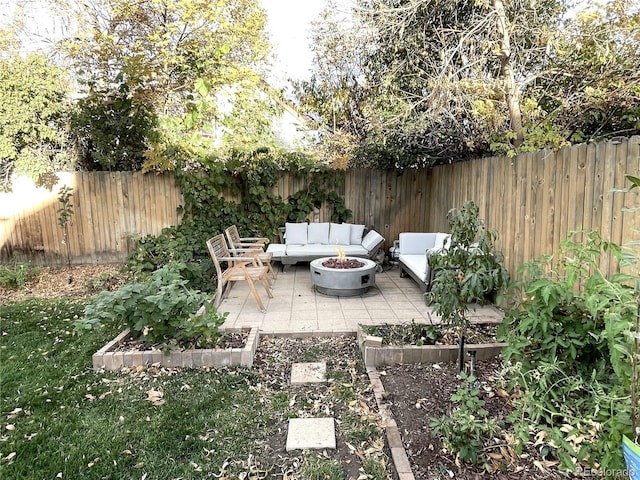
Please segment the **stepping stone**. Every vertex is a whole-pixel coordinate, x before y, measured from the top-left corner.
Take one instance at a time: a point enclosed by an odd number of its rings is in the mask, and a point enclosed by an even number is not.
[[[294,418],[289,420],[288,431],[286,445],[286,451],[296,450],[317,449],[336,449],[335,423],[333,418]]]
[[[293,363],[291,370],[291,385],[301,385],[318,383],[322,383],[326,381],[326,362],[317,362],[315,363]]]

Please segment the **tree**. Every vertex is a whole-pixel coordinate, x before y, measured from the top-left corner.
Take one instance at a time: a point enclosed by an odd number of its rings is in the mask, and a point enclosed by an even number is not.
[[[530,96],[537,99],[541,113],[537,121],[538,128],[550,130],[554,125],[567,141],[573,144],[588,141],[598,141],[615,136],[630,136],[640,132],[640,25],[640,2],[625,0],[616,0],[599,7],[595,6],[578,13],[555,45],[547,70],[532,84]]]
[[[74,161],[73,153],[69,148],[69,138],[68,123],[69,105],[67,99],[68,88],[65,76],[59,68],[52,66],[45,56],[38,54],[32,54],[24,58],[14,56],[10,58],[0,58],[0,187],[5,189],[10,187],[12,173],[28,175],[37,182],[49,185],[51,180],[50,174],[56,171],[73,168]]]
[[[53,0],[61,14],[75,23],[72,28],[76,33],[60,42],[59,49],[69,60],[82,88],[88,92],[90,98],[80,106],[91,107],[82,117],[90,117],[96,108],[104,113],[112,111],[120,125],[118,132],[128,131],[130,135],[120,136],[119,141],[130,139],[135,142],[129,150],[141,152],[141,140],[147,149],[153,147],[160,150],[149,154],[157,160],[169,146],[157,139],[165,129],[177,127],[185,131],[209,127],[219,115],[216,97],[223,88],[256,85],[260,78],[259,70],[267,58],[268,44],[264,30],[265,14],[256,2],[249,0],[223,0],[216,2],[205,0],[106,0],[71,1]],[[122,168],[126,159],[104,157],[103,153],[90,151],[94,163]],[[154,116],[158,118],[157,128],[147,128],[149,136],[139,139],[139,127],[150,122]],[[140,156],[132,155],[129,168],[138,168]],[[87,138],[84,145],[95,144],[95,138]],[[131,125],[124,125],[127,119],[131,120]],[[127,116],[127,112],[135,112],[134,116]]]
[[[132,170],[141,170],[149,144],[157,139],[158,120],[152,105],[142,102],[135,102],[127,84],[121,84],[117,90],[96,91],[92,90],[86,97],[79,100],[72,115],[71,124],[82,148],[82,167],[88,171],[103,170],[109,171]]]
[[[350,69],[357,72],[357,87],[354,92],[326,80],[330,71],[346,74],[340,48],[324,49],[315,58],[317,77],[314,83],[303,86],[301,97],[309,107],[316,106],[309,98],[341,98],[339,114],[316,110],[329,131],[354,133],[358,143],[354,164],[388,167],[428,166],[491,153],[515,153],[579,141],[584,135],[579,134],[589,118],[600,134],[637,133],[637,70],[630,66],[638,64],[638,14],[632,0],[618,0],[606,11],[617,12],[618,21],[582,22],[566,17],[567,0],[517,1],[483,0],[472,2],[452,2],[441,0],[356,0],[347,43],[339,29],[315,30],[323,45],[345,45],[359,53],[352,56]],[[581,106],[561,101],[579,97]],[[593,91],[581,79],[601,86]],[[602,102],[589,93],[594,91],[608,100]],[[614,57],[616,69],[604,71]],[[626,121],[623,126],[614,126],[613,118]],[[592,62],[591,54],[604,61]]]

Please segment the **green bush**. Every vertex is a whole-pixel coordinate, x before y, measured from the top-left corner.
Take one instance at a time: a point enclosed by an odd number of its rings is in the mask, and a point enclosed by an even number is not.
[[[638,292],[632,287],[637,278],[622,273],[606,278],[597,266],[601,258],[610,254],[622,261],[624,252],[617,246],[603,241],[596,232],[585,234],[585,242],[578,242],[575,233],[553,254],[523,265],[519,271],[521,280],[511,286],[510,296],[513,306],[507,313],[498,337],[510,345],[503,351],[513,388],[519,390],[520,396],[513,419],[520,442],[528,442],[532,430],[543,436],[546,452],[560,460],[562,468],[574,470],[577,463],[599,464],[602,469],[623,469],[621,446],[622,434],[631,435],[630,403],[632,338],[636,323]]]
[[[187,288],[187,282],[182,275],[186,265],[172,262],[155,271],[143,282],[128,283],[114,292],[104,291],[94,297],[85,308],[83,317],[74,322],[75,331],[79,333],[90,330],[104,322],[123,322],[131,331],[133,337],[146,343],[155,343],[185,345],[203,345],[215,342],[219,335],[218,327],[223,323],[227,314],[219,314],[213,306],[207,305],[205,314],[195,315],[199,308],[207,302],[208,298],[204,293]]]
[[[35,278],[40,274],[41,270],[40,268],[28,264],[15,262],[13,266],[6,266],[0,265],[0,286],[7,289],[23,289],[27,283]]]
[[[205,291],[212,291],[216,285],[213,280],[215,273],[206,245],[207,240],[235,224],[242,236],[263,236],[269,238],[277,238],[278,228],[288,221],[302,221],[315,209],[327,203],[333,206],[332,221],[341,222],[349,220],[352,214],[344,205],[343,199],[333,191],[337,180],[333,171],[300,154],[280,154],[262,150],[254,152],[231,152],[227,159],[213,158],[200,159],[202,166],[197,172],[191,171],[179,173],[177,179],[184,201],[180,211],[183,215],[181,225],[166,228],[157,236],[148,236],[139,240],[137,246],[128,257],[127,264],[134,272],[150,272],[170,262],[180,262],[192,265],[192,271],[186,277],[190,287]],[[285,199],[273,193],[273,186],[284,171],[309,180],[308,188],[297,192]],[[227,200],[221,196],[223,192],[240,200],[234,201]]]

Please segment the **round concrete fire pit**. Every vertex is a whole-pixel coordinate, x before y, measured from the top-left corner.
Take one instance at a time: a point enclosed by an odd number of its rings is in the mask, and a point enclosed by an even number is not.
[[[326,257],[313,260],[310,264],[310,270],[312,281],[316,290],[325,295],[340,296],[353,296],[360,295],[368,291],[369,287],[375,285],[376,263],[368,259],[358,258],[357,260],[365,265],[361,267],[346,269],[330,268],[323,266],[323,263],[334,257]]]

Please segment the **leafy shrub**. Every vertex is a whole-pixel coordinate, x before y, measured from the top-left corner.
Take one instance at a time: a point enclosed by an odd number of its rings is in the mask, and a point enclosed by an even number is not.
[[[485,402],[479,396],[480,391],[475,376],[467,376],[463,371],[459,375],[463,381],[456,393],[451,396],[451,401],[458,404],[451,414],[440,418],[432,419],[430,425],[436,435],[441,435],[445,447],[458,456],[463,461],[469,463],[478,463],[484,460],[483,454],[484,444],[498,429],[497,421],[487,418],[488,412],[485,408]]]
[[[143,282],[128,283],[114,292],[104,291],[94,297],[85,308],[83,317],[74,322],[75,331],[79,333],[90,330],[104,322],[123,322],[130,328],[133,337],[147,343],[175,343],[182,345],[193,343],[201,344],[215,341],[219,334],[218,328],[224,321],[226,314],[220,314],[212,306],[208,306],[204,314],[196,315],[197,310],[207,301],[207,295],[187,288],[187,282],[180,273],[184,270],[184,264],[168,264],[155,271]]]
[[[41,270],[40,268],[28,264],[15,262],[13,266],[0,266],[0,286],[7,289],[23,289],[27,283],[35,278],[40,274]]]
[[[495,251],[495,240],[498,234],[486,228],[479,216],[479,207],[474,201],[468,201],[457,211],[451,210],[448,215],[451,235],[450,239],[440,252],[428,252],[427,257],[428,263],[435,273],[435,277],[431,291],[425,295],[429,304],[435,305],[435,312],[441,316],[444,322],[456,325],[466,324],[465,312],[469,303],[484,303],[508,284],[508,274],[502,265],[501,255]]]
[[[624,260],[623,251],[618,246],[603,241],[596,232],[586,233],[584,242],[578,242],[574,232],[556,253],[523,265],[519,272],[522,280],[512,285],[510,295],[513,306],[507,313],[498,336],[510,345],[503,352],[504,358],[511,363],[509,370],[513,388],[518,389],[521,397],[513,418],[521,442],[529,441],[530,427],[546,438],[549,452],[561,460],[561,467],[573,470],[578,462],[597,463],[604,469],[623,469],[621,446],[622,434],[631,434],[630,404],[632,337],[638,312],[638,292],[633,288],[634,276],[618,274],[606,279],[598,267],[601,257],[611,254],[619,260]]]

